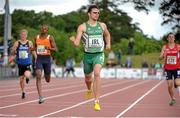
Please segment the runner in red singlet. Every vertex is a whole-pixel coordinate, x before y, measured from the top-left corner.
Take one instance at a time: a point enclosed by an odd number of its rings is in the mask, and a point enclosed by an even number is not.
[[[164,61],[164,66],[165,74],[167,82],[168,87],[168,91],[171,98],[171,100],[169,104],[170,105],[172,106],[173,105],[177,102],[176,101],[173,90],[173,86],[175,83],[175,86],[179,86],[180,84],[180,64],[179,57],[180,45],[176,44],[174,40],[175,40],[174,35],[173,33],[169,33],[168,36],[168,43],[164,45],[161,51],[160,57],[159,58],[160,60],[164,59],[165,63]]]

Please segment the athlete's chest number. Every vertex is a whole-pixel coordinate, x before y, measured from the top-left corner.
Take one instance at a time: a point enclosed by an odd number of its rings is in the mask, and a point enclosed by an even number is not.
[[[89,47],[102,47],[103,43],[103,39],[101,35],[99,36],[100,35],[96,35],[94,36],[90,36],[89,39]]]
[[[167,64],[176,64],[177,63],[176,60],[176,56],[167,56]]]
[[[46,50],[44,45],[38,45],[37,48],[37,54],[47,53],[45,52],[48,50]]]
[[[23,59],[28,58],[28,54],[27,51],[19,51],[19,58]]]

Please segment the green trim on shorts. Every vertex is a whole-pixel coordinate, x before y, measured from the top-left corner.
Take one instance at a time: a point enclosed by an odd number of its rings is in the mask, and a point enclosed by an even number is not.
[[[84,53],[83,63],[84,65],[84,69],[83,69],[85,74],[89,74],[93,72],[94,68],[95,65],[98,64],[102,65],[103,67],[104,61],[104,53],[102,52],[100,53],[94,53],[92,54],[88,53]]]

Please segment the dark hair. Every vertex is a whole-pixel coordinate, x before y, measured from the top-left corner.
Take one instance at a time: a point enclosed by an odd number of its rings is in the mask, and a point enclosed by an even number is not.
[[[169,34],[168,32],[168,36],[171,34],[175,35],[171,32]]]
[[[99,9],[100,8],[96,5],[90,5],[88,9],[88,13],[90,13],[93,8]]]

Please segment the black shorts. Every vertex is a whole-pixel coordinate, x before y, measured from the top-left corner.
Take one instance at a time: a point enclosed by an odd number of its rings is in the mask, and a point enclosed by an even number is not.
[[[165,69],[165,72],[166,80],[173,80],[173,77],[175,81],[176,78],[180,78],[180,69],[170,70]]]
[[[74,68],[66,68],[66,71],[69,72],[71,71],[74,72]]]
[[[37,58],[36,65],[36,69],[44,70],[44,74],[46,75],[50,75],[51,73],[51,57],[49,56],[38,56]]]
[[[25,75],[24,74],[24,72],[27,71],[31,71],[31,65],[29,64],[27,65],[18,65],[19,72],[19,76]]]

